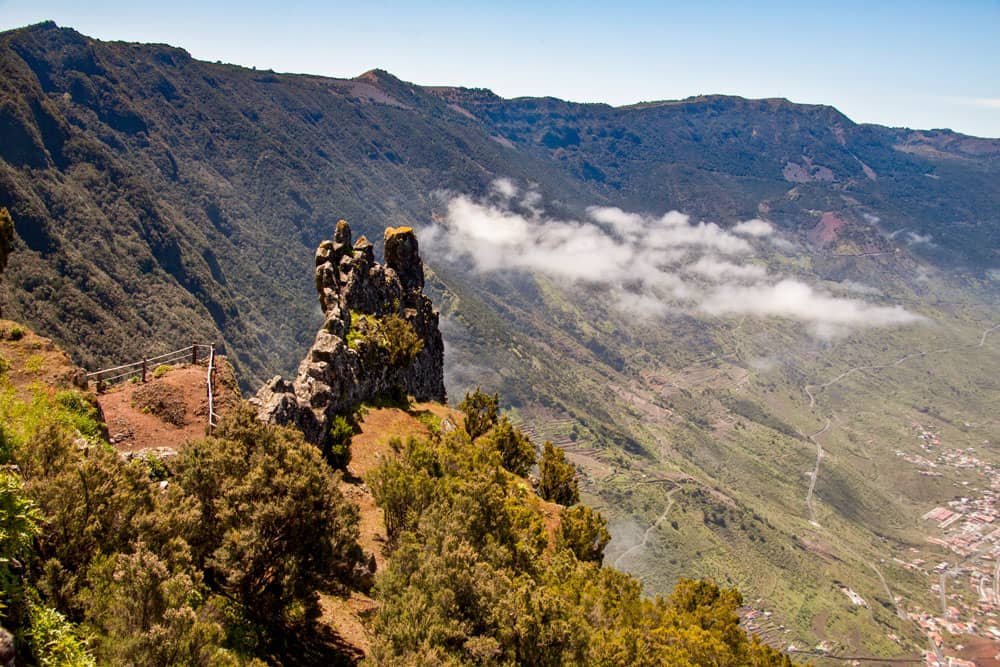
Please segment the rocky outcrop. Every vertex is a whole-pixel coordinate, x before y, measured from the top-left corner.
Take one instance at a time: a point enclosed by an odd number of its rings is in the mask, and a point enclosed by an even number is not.
[[[316,252],[315,286],[326,319],[307,355],[300,364],[295,381],[275,377],[263,386],[252,400],[263,422],[298,425],[309,441],[324,447],[332,417],[349,411],[360,402],[408,393],[418,400],[445,400],[443,373],[443,344],[438,325],[438,314],[423,292],[423,267],[415,234],[408,226],[385,230],[385,265],[375,262],[373,245],[363,236],[354,243],[348,223],[339,221],[333,240],[322,241]]]

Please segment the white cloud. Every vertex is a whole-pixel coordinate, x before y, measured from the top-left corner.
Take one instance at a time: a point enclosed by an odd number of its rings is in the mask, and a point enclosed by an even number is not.
[[[908,231],[907,236],[908,243],[911,245],[917,245],[922,244],[933,245],[932,240],[932,235],[928,234],[926,235],[922,235],[916,232]]]
[[[794,242],[785,238],[776,235],[769,238],[771,243],[776,249],[788,254],[795,252],[799,249],[799,246]]]
[[[637,214],[626,212],[616,207],[602,207],[592,206],[587,209],[588,215],[595,221],[611,225],[619,234],[628,236],[638,234],[642,229],[644,225],[643,217]]]
[[[732,228],[732,232],[736,234],[755,237],[761,237],[773,235],[774,229],[770,223],[757,219],[752,219],[745,221],[739,222]]]
[[[734,232],[794,248],[767,222],[755,219],[739,223],[729,232],[712,222],[692,222],[689,216],[674,210],[658,217],[624,211],[613,207],[589,207],[582,220],[556,218],[545,213],[541,196],[534,190],[527,190],[519,203],[524,214],[511,210],[511,201],[521,191],[514,182],[499,178],[490,188],[502,197],[500,203],[478,200],[465,195],[453,195],[446,201],[444,221],[421,231],[421,242],[428,258],[466,259],[480,272],[523,271],[595,286],[594,298],[605,298],[620,311],[659,319],[678,312],[731,316],[781,317],[806,323],[815,334],[826,337],[840,334],[852,328],[905,325],[924,319],[897,306],[878,306],[859,299],[833,296],[797,280],[770,274],[765,266],[752,262],[753,246]],[[845,281],[839,287],[857,294],[870,294],[872,289]]]
[[[838,287],[848,292],[866,295],[883,295],[882,291],[874,287],[865,284],[850,280],[844,280],[836,284]]]
[[[763,279],[767,274],[766,268],[756,264],[735,264],[726,260],[722,260],[710,255],[705,255],[686,267],[686,271],[697,274],[715,281],[719,281],[727,278],[748,280],[752,279],[756,280]]]
[[[721,286],[708,295],[699,305],[702,311],[715,315],[739,315],[774,316],[802,321],[811,324],[818,335],[825,337],[839,334],[851,328],[866,327],[895,326],[914,323],[923,320],[921,316],[910,313],[898,305],[889,307],[873,305],[863,301],[827,295],[800,281],[787,278],[773,284],[758,284],[750,286]]]
[[[495,193],[504,199],[508,200],[513,198],[518,194],[519,190],[515,183],[510,178],[496,178],[490,185],[490,189]]]
[[[1000,98],[951,98],[956,102],[963,105],[991,109],[1000,109]]]

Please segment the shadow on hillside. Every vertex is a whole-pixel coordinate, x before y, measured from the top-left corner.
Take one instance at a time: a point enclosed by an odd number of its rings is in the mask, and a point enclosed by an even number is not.
[[[289,667],[336,667],[357,665],[364,657],[364,652],[349,643],[334,630],[326,625],[317,624],[306,630],[298,631],[288,637],[285,649],[280,656],[273,656],[272,662]]]

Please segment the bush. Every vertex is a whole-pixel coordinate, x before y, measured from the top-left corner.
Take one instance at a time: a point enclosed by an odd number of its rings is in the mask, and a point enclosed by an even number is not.
[[[161,364],[156,367],[153,372],[152,375],[155,380],[161,378],[172,370],[173,370],[173,366],[166,364]]]
[[[563,449],[553,446],[551,442],[545,441],[543,448],[543,453],[539,465],[540,479],[538,492],[546,500],[563,505],[571,505],[579,501],[578,483],[575,468],[567,460]]]
[[[96,667],[97,662],[90,653],[84,640],[78,637],[74,627],[60,612],[37,603],[29,603],[30,628],[29,635],[29,645],[37,664],[64,667]]]
[[[607,521],[600,513],[585,505],[579,505],[562,510],[560,524],[555,535],[556,546],[570,550],[579,560],[599,563],[603,561],[604,550],[610,539],[610,535],[607,529]]]
[[[323,452],[324,459],[335,469],[345,469],[351,460],[351,445],[354,432],[354,427],[347,418],[342,415],[336,415],[330,425],[328,436],[325,442]]]
[[[324,463],[319,449],[305,442],[299,432],[258,422],[255,411],[244,404],[235,414],[220,421],[213,438],[188,444],[176,460],[173,482],[197,507],[194,531],[189,540],[195,564],[204,568],[213,588],[238,605],[240,614],[258,629],[268,644],[282,648],[289,628],[311,623],[319,614],[318,591],[351,577],[363,554],[357,543],[358,508],[344,497],[338,486],[338,476]]]
[[[466,393],[465,397],[458,407],[465,414],[464,427],[472,441],[484,434],[497,423],[498,415],[498,394],[490,395],[483,393],[478,386],[473,393]]]
[[[438,462],[431,448],[411,437],[407,442],[401,460],[394,458],[385,459],[365,478],[375,501],[383,510],[387,536],[390,546],[394,546],[400,534],[413,525],[420,515],[430,504],[434,497],[434,480],[440,473]],[[403,450],[403,444],[396,438],[389,443],[396,451]]]
[[[514,474],[521,476],[526,475],[535,461],[536,452],[530,440],[518,429],[514,427],[505,415],[487,436],[487,443],[500,454],[503,467]]]
[[[64,390],[56,393],[54,397],[54,403],[63,409],[60,419],[63,423],[87,437],[95,438],[101,435],[104,427],[101,421],[101,414],[96,404],[81,393],[75,390]]]
[[[11,560],[23,560],[31,553],[35,536],[39,533],[42,516],[34,502],[24,494],[23,485],[18,475],[6,470],[0,470],[0,572],[9,566]]]
[[[118,665],[185,665],[194,667],[238,664],[234,656],[221,647],[226,635],[221,622],[222,615],[215,600],[209,600],[199,572],[189,572],[191,563],[181,548],[170,560],[158,556],[144,543],[139,542],[132,554],[121,553],[100,560],[89,572],[90,588],[86,594],[91,624],[101,630],[96,650],[102,663]]]
[[[410,365],[423,348],[423,343],[409,322],[394,313],[378,321],[373,336],[374,341],[387,357],[388,366],[395,369],[404,368]]]
[[[410,323],[401,317],[394,314],[382,318],[351,311],[351,326],[345,335],[345,342],[350,349],[362,351],[364,344],[368,344],[368,353],[373,354],[392,369],[406,368],[423,348],[423,342],[417,334]]]
[[[152,481],[162,481],[167,480],[170,476],[170,471],[161,459],[151,453],[145,458],[149,472],[149,476]]]

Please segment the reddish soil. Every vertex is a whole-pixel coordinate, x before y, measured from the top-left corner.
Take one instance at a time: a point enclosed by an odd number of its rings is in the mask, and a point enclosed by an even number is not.
[[[146,383],[123,383],[97,396],[112,443],[121,452],[156,450],[168,455],[172,451],[176,452],[185,442],[206,437],[208,424],[207,367],[204,363],[174,368],[156,380],[150,376]],[[218,356],[213,386],[216,413],[223,414],[240,398],[230,367]]]
[[[369,409],[360,424],[361,432],[353,437],[351,448],[351,461],[347,469],[348,475],[341,487],[344,494],[358,504],[360,512],[359,542],[366,552],[374,554],[377,569],[381,569],[385,561],[385,539],[384,522],[381,510],[377,507],[367,485],[363,481],[365,476],[380,464],[384,457],[396,456],[388,442],[395,437],[404,439],[411,435],[418,437],[428,435],[427,427],[414,416],[420,412],[429,411],[444,419],[454,412],[445,406],[427,403],[416,404],[409,412],[396,408]],[[453,421],[459,418],[452,416]]]
[[[845,220],[832,212],[825,212],[818,223],[809,233],[810,241],[821,246],[826,246],[836,240],[840,229],[848,225],[849,221]]]
[[[0,358],[7,364],[6,378],[14,389],[19,400],[30,401],[32,396],[39,386],[48,386],[53,391],[73,385],[75,379],[81,388],[85,381],[85,372],[74,364],[68,355],[60,349],[49,339],[36,334],[25,326],[13,321],[0,319]]]
[[[347,599],[324,594],[319,597],[322,614],[319,621],[333,631],[338,638],[341,650],[347,649],[357,661],[363,659],[370,649],[371,635],[369,628],[370,622],[378,607],[377,603],[370,597],[358,591],[352,591]]]
[[[374,554],[377,572],[386,565],[386,539],[382,512],[376,505],[364,478],[386,457],[397,456],[388,442],[395,437],[405,440],[410,435],[418,437],[428,435],[428,428],[416,417],[422,413],[430,413],[442,420],[449,420],[454,424],[461,424],[463,414],[446,406],[435,403],[419,403],[411,406],[408,411],[397,408],[369,409],[361,420],[359,433],[354,436],[351,447],[351,461],[340,490],[359,506],[359,542],[366,553]],[[352,592],[351,596],[345,599],[329,596],[321,596],[323,615],[321,619],[339,638],[344,645],[354,648],[362,656],[369,650],[371,617],[377,612],[377,603],[362,593]],[[540,513],[551,543],[558,523],[561,506],[530,496],[533,505]],[[530,493],[531,487],[527,479],[516,478]]]
[[[980,637],[974,637],[968,636],[963,638],[964,649],[956,652],[959,657],[975,662],[978,667],[1000,667],[1000,640],[992,640]]]
[[[427,411],[444,418],[455,413],[446,406],[428,403],[414,405],[409,412],[398,408],[385,408],[369,409],[361,420],[359,433],[352,438],[351,459],[341,489],[345,496],[357,504],[359,509],[359,543],[366,553],[374,554],[377,572],[386,564],[386,539],[382,512],[376,505],[364,477],[377,467],[384,457],[396,456],[388,442],[395,437],[403,439],[411,435],[418,437],[429,434],[427,427],[416,418],[416,414]],[[344,647],[352,649],[360,661],[370,648],[370,620],[377,610],[377,603],[367,595],[353,590],[347,599],[328,595],[321,596],[322,616],[320,621],[334,632]]]

